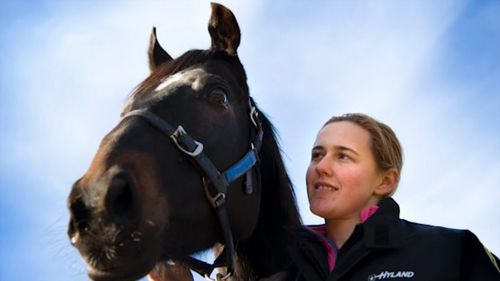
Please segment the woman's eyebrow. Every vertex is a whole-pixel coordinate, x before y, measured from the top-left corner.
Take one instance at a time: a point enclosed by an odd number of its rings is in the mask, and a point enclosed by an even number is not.
[[[312,151],[320,150],[323,151],[325,150],[323,146],[321,145],[315,145],[312,149]]]
[[[336,150],[341,151],[349,151],[357,155],[359,155],[359,153],[355,150],[346,146],[340,145],[335,145],[332,147]],[[315,145],[312,149],[311,151],[324,151],[326,150],[323,145]]]
[[[349,151],[357,155],[359,155],[359,153],[355,150],[351,148],[341,145],[334,145],[336,146],[332,146],[337,150],[344,151]]]

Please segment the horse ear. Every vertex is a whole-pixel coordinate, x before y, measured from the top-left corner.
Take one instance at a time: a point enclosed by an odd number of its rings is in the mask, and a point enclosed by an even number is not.
[[[230,55],[236,55],[238,47],[240,43],[240,30],[237,22],[235,17],[231,11],[227,8],[217,3],[211,3],[212,13],[209,22],[208,29],[212,40],[211,47],[213,49],[224,50]]]
[[[149,63],[149,67],[151,72],[152,72],[157,69],[160,65],[164,63],[172,60],[172,57],[162,48],[157,39],[156,33],[156,29],[157,28],[153,27],[152,32],[150,36],[150,43],[148,51]]]

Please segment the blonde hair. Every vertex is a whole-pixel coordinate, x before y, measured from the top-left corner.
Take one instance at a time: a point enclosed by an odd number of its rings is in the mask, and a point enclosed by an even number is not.
[[[367,115],[359,113],[349,113],[339,116],[335,116],[329,119],[323,126],[324,127],[329,124],[334,122],[347,121],[358,125],[366,130],[370,134],[371,146],[371,150],[374,156],[378,168],[382,171],[386,171],[394,167],[398,171],[398,175],[401,174],[403,163],[403,153],[401,145],[393,130],[385,124],[376,120],[373,118]],[[395,189],[389,196],[390,196],[397,190]],[[397,181],[399,182],[399,175]]]

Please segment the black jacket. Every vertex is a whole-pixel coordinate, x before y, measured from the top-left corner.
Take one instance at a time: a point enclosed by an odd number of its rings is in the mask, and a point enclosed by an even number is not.
[[[297,239],[289,249],[293,263],[286,272],[282,272],[265,280],[341,281],[348,280],[377,281],[379,280],[438,281],[465,280],[500,281],[499,262],[498,258],[485,249],[476,236],[468,230],[457,230],[414,223],[399,218],[399,207],[393,199],[389,198],[382,201],[377,212],[363,224],[357,225],[352,235],[339,251],[335,267],[331,273],[328,269],[327,254],[325,247],[311,231],[304,229],[292,232]]]

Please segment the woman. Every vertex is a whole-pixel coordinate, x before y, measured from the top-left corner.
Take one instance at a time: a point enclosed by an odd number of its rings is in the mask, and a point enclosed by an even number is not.
[[[485,248],[472,232],[465,230],[456,230],[410,222],[399,218],[399,207],[391,197],[398,185],[402,166],[402,150],[399,142],[394,133],[388,126],[362,114],[348,114],[338,117],[332,117],[320,130],[315,141],[306,178],[308,195],[311,212],[325,219],[325,224],[298,231],[296,243],[291,246],[290,253],[294,262],[287,274],[287,280],[425,280],[500,280],[499,260]]]

